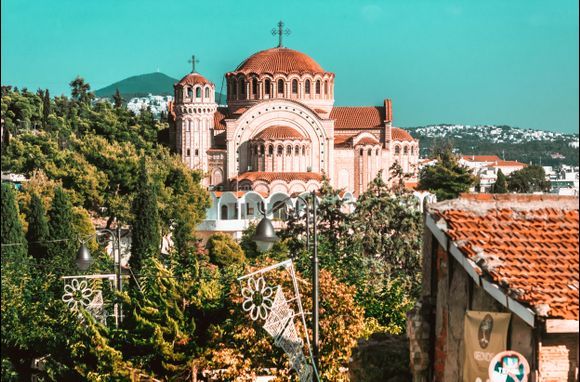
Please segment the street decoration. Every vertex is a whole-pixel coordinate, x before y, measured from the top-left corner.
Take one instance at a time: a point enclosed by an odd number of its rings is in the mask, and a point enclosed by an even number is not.
[[[116,274],[107,274],[103,275],[87,275],[63,276],[64,284],[64,292],[61,299],[65,302],[70,310],[77,313],[80,320],[83,321],[82,309],[89,313],[96,321],[106,325],[108,316],[112,316],[118,318],[117,304],[113,304],[113,313],[108,313],[103,295],[103,284],[102,280],[108,280],[114,286],[116,279]]]
[[[318,374],[313,362],[312,354],[306,328],[305,316],[302,306],[293,264],[291,260],[286,261],[267,267],[247,275],[243,276],[238,279],[242,285],[241,292],[243,299],[242,310],[248,313],[252,321],[260,321],[264,330],[273,338],[275,345],[283,349],[290,361],[290,365],[298,374],[300,382],[312,382],[315,375],[318,382]],[[286,271],[292,280],[293,290],[287,292],[293,294],[292,298],[288,299],[281,285],[268,285],[266,276],[269,272],[281,269]],[[306,338],[307,348],[310,356],[310,360],[303,354],[304,342],[302,337]],[[299,326],[300,322],[303,330],[302,335]],[[296,317],[300,319],[295,323]]]
[[[513,351],[504,351],[495,355],[491,361],[488,370],[490,382],[527,382],[530,370],[528,361],[520,353]]]

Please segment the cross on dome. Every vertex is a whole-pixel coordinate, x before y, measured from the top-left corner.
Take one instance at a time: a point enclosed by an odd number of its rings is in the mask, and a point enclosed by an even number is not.
[[[199,60],[195,58],[195,55],[192,55],[191,59],[187,61],[189,62],[187,63],[191,63],[192,65],[192,73],[193,73],[197,72],[195,70],[195,64],[200,62],[199,61]]]
[[[273,36],[274,35],[278,35],[279,36],[279,40],[278,47],[282,47],[283,46],[282,42],[283,40],[282,36],[285,35],[287,36],[291,34],[291,30],[287,28],[283,30],[284,25],[283,21],[279,21],[277,25],[279,29],[273,28],[271,32]]]

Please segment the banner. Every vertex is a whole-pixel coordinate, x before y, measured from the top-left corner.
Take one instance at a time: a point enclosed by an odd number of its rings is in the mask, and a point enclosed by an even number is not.
[[[476,311],[467,311],[465,315],[464,324],[464,334],[465,352],[463,376],[463,382],[487,382],[489,377],[488,370],[490,362],[496,354],[506,350],[507,344],[507,336],[511,313],[484,312]]]

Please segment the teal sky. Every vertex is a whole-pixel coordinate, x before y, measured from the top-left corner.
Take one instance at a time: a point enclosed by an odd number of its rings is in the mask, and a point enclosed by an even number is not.
[[[578,0],[499,0],[429,1],[407,0],[372,1],[335,0],[329,1],[249,1],[51,0],[1,0],[1,84],[33,89],[48,88],[54,94],[69,93],[68,84],[76,75],[82,75],[95,90],[129,76],[158,71],[179,79],[189,71],[188,59],[194,52],[199,58],[198,70],[220,87],[223,75],[253,53],[276,45],[277,41],[269,32],[278,20],[283,19],[292,32],[283,45],[308,53],[326,69],[336,74],[335,96],[337,105],[380,105],[384,98],[392,98],[395,124],[404,127],[439,123],[500,124],[573,133],[579,130],[579,95]]]

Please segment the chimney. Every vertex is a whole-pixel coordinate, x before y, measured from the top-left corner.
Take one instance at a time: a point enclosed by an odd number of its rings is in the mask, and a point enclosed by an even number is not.
[[[391,138],[392,116],[392,104],[391,99],[385,99],[384,102],[385,117],[384,124],[384,129],[383,133],[384,137],[384,148],[388,148],[390,144]]]

